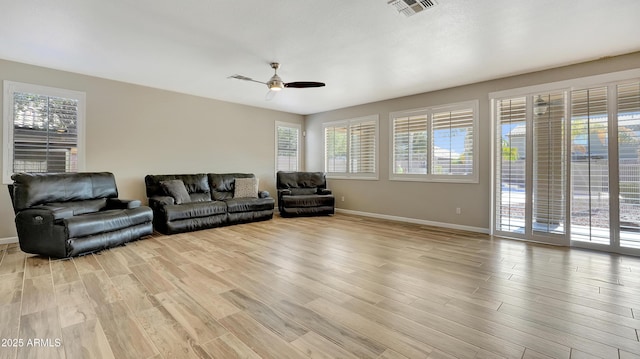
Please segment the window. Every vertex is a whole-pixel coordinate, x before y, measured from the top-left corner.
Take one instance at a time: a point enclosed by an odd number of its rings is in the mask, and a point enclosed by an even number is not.
[[[377,168],[378,115],[370,116],[342,121],[327,123],[323,125],[324,130],[325,148],[325,170],[330,177],[359,178],[374,179],[378,179]]]
[[[620,247],[640,248],[640,124],[640,81],[636,82],[619,84],[616,88],[617,116],[618,156],[619,208]]]
[[[501,99],[496,101],[496,148],[494,161],[496,177],[496,194],[498,198],[496,208],[496,227],[503,231],[511,231],[515,233],[525,233],[525,224],[531,216],[532,230],[535,235],[550,235],[563,234],[566,228],[565,218],[566,184],[566,137],[564,128],[566,124],[566,104],[564,92],[551,93],[538,93],[530,96]],[[527,200],[526,183],[531,180],[531,198]],[[537,113],[533,110],[535,101],[545,104]],[[530,168],[527,162],[527,157],[531,157]],[[527,201],[534,204],[529,210]],[[530,209],[532,216],[526,215]]]
[[[609,142],[608,91],[607,87],[595,87],[571,91],[570,96],[570,105],[571,115],[570,120],[571,154],[570,166],[571,170],[571,189],[570,214],[571,240],[604,244],[608,244],[610,240],[609,206],[610,188],[610,166],[608,146]]]
[[[300,171],[300,144],[301,126],[297,124],[286,123],[280,122],[276,122],[276,171]]]
[[[472,101],[463,103],[438,107],[396,112],[390,114],[391,132],[391,180],[407,180],[453,182],[478,182],[476,141],[477,115],[478,101]]]
[[[3,180],[4,184],[11,183],[11,175],[16,172],[76,172],[83,169],[82,153],[83,147],[82,129],[84,116],[85,100],[85,94],[80,92],[45,87],[41,86],[4,81],[3,150]]]
[[[631,70],[616,73],[498,92],[490,95],[492,99],[494,122],[493,194],[492,233],[541,242],[607,250],[625,253],[640,254],[640,131],[640,70]]]
[[[525,161],[527,128],[526,123],[526,97],[520,97],[498,100],[496,104],[496,122],[497,138],[495,163],[496,189],[496,228],[499,230],[519,233],[523,231],[525,220],[525,204],[524,191],[526,172]]]

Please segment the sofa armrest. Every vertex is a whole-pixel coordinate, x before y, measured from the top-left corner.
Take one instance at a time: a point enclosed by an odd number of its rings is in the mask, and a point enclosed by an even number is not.
[[[290,189],[277,189],[277,200],[278,208],[280,212],[283,212],[283,196],[287,195],[291,195],[291,193]]]
[[[278,194],[279,196],[286,195],[291,195],[291,190],[289,189],[278,189]]]
[[[167,205],[174,205],[175,201],[173,197],[167,196],[151,196],[153,197],[149,197],[149,206],[153,209],[159,209]]]
[[[18,211],[15,219],[16,227],[21,249],[28,253],[46,253],[46,255],[60,258],[68,256],[66,244],[67,236],[65,221],[67,216],[73,217],[72,210],[67,208],[58,208],[51,206],[37,206]]]
[[[142,201],[138,200],[130,200],[114,198],[110,198],[108,199],[107,200],[107,209],[131,209],[140,207]]]
[[[74,212],[72,208],[64,207],[60,207],[45,205],[43,206],[39,206],[28,209],[23,210],[20,212],[32,213],[32,215],[36,215],[48,217],[50,216],[54,222],[57,221],[69,218],[74,216]]]
[[[268,191],[262,190],[264,191],[259,191],[258,196],[260,198],[268,198],[270,197],[270,193]]]
[[[19,231],[29,231],[31,227],[36,228],[52,228],[56,223],[61,224],[64,219],[72,217],[73,215],[72,211],[64,209],[57,211],[53,207],[45,206],[39,206],[36,208],[30,208],[19,211],[16,217],[16,224]]]
[[[318,188],[317,194],[322,195],[331,195],[332,193],[332,191],[328,189],[324,188]]]

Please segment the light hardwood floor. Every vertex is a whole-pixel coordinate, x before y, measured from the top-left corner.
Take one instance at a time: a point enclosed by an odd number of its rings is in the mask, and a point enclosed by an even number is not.
[[[281,219],[168,236],[157,235],[114,249],[69,260],[55,260],[23,254],[15,244],[0,246],[0,350],[0,358],[342,358],[640,358],[640,258],[497,239],[484,235],[343,215],[331,217]]]

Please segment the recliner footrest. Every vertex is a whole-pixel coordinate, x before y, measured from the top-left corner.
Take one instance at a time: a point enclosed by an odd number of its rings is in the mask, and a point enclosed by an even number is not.
[[[335,199],[333,195],[293,195],[289,196],[285,195],[281,199],[285,207],[302,208],[308,207],[327,206],[333,206],[335,202]]]
[[[64,220],[68,231],[68,238],[74,238],[104,233],[111,232],[140,224],[152,222],[153,214],[150,208],[146,207],[137,207],[139,208],[120,210],[109,210],[75,216]]]

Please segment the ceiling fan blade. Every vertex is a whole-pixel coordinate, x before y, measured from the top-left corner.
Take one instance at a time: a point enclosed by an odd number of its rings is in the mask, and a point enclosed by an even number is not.
[[[279,91],[274,91],[270,90],[266,93],[265,97],[265,101],[269,101],[273,100],[278,92]]]
[[[285,87],[292,88],[307,88],[320,87],[324,87],[326,83],[318,82],[314,82],[302,81],[300,82],[295,82],[285,83]]]
[[[266,84],[266,82],[258,81],[243,75],[236,74],[231,76],[227,77],[229,78],[232,78],[240,80],[249,81],[264,84]]]

